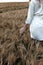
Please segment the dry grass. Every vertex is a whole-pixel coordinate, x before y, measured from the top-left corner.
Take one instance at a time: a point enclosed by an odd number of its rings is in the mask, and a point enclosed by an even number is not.
[[[39,45],[39,47],[36,43],[38,42],[36,41],[34,45],[34,41],[32,39],[31,41],[29,30],[26,30],[24,34],[21,36],[20,37],[19,30],[24,24],[27,17],[27,13],[28,9],[27,8],[21,9],[18,8],[17,10],[11,8],[14,6],[14,3],[12,7],[9,8],[11,9],[7,8],[9,7],[5,8],[5,10],[2,8],[3,9],[1,13],[0,14],[0,65],[43,65],[43,46]],[[24,5],[27,4],[26,2]],[[6,13],[5,11],[7,9]],[[17,6],[17,3],[16,4]],[[27,6],[28,8],[28,5]]]

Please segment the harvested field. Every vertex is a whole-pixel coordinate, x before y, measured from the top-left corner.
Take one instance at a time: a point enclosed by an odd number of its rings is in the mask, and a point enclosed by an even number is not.
[[[28,4],[29,6],[28,2],[26,3],[0,3],[0,65],[43,65],[43,45],[40,44],[38,47],[37,41],[34,42],[30,37],[30,33],[28,29],[24,32],[22,36],[20,36],[19,30],[25,23],[27,16],[28,8]]]

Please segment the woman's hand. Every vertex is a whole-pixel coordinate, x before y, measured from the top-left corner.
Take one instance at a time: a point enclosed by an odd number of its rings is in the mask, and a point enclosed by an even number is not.
[[[20,29],[20,35],[22,35],[25,31],[26,30],[30,27],[28,26],[30,25],[26,24]]]
[[[20,30],[20,35],[22,35],[25,31],[25,27],[22,27]]]

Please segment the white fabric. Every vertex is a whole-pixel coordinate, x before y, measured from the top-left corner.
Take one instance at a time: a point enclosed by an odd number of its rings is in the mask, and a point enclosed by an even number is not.
[[[43,41],[43,4],[38,4],[40,3],[35,0],[34,1],[32,0],[30,3],[30,4],[27,17],[26,22],[26,24],[30,24],[30,30],[31,38],[33,38],[41,41],[42,39]]]

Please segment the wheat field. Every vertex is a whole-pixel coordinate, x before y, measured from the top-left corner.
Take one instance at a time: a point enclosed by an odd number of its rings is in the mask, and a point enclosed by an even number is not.
[[[27,2],[21,3],[23,2],[19,3],[13,2],[11,3],[0,3],[0,65],[43,65],[43,45],[40,44],[39,47],[37,43],[40,43],[36,41],[35,41],[30,38],[30,33],[28,29],[24,32],[22,36],[21,37],[19,31],[20,29],[25,23],[27,16],[29,4],[29,2]]]

